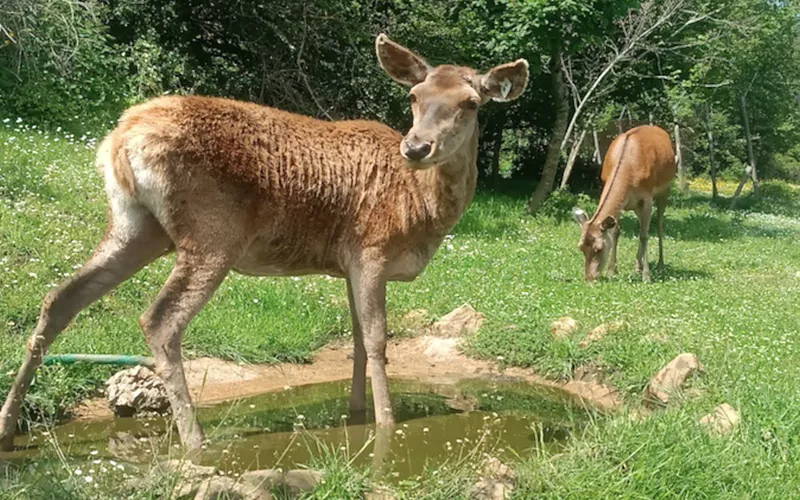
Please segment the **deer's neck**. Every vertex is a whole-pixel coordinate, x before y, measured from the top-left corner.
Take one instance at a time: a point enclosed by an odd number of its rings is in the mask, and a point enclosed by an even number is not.
[[[426,170],[417,172],[418,179],[425,192],[425,203],[428,213],[428,218],[435,231],[443,236],[449,232],[459,220],[473,199],[476,187],[477,173],[478,129],[477,125],[472,135],[465,143],[460,150],[453,154],[446,162]]]
[[[597,210],[590,223],[600,223],[610,215],[618,219],[627,201],[628,193],[629,189],[628,174],[624,169],[624,164],[618,163],[604,187]]]

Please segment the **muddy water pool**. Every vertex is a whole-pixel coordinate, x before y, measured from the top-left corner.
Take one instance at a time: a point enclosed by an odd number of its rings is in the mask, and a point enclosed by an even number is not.
[[[527,454],[538,448],[558,449],[569,436],[582,428],[588,416],[556,391],[513,381],[478,379],[449,384],[445,382],[434,384],[397,380],[391,381],[397,425],[389,432],[376,435],[371,408],[361,415],[348,412],[349,381],[310,385],[199,409],[200,418],[210,442],[199,460],[204,465],[213,465],[234,476],[246,470],[280,467],[287,468],[313,464],[315,459],[328,453],[344,453],[357,465],[375,463],[376,455],[391,476],[400,479],[420,475],[425,469],[486,452],[505,459]],[[156,457],[179,457],[181,451],[166,419],[115,418],[110,420],[69,422],[48,431],[39,431],[16,439],[17,450],[3,458],[12,462],[24,463],[51,457],[55,445],[71,461],[109,459],[131,464],[151,465]]]

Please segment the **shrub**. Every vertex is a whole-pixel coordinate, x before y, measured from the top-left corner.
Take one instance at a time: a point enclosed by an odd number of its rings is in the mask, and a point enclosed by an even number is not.
[[[116,116],[126,103],[126,63],[123,51],[110,43],[104,21],[105,7],[96,0],[79,1],[67,0],[52,2],[40,0],[9,0],[3,7],[3,24],[7,29],[0,44],[0,108],[8,115],[13,115],[44,124],[59,125],[83,132],[104,124]]]

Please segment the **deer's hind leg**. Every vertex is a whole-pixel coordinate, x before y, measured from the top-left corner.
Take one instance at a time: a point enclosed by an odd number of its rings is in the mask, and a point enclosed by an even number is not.
[[[182,444],[191,449],[197,449],[203,444],[204,436],[197,419],[186,382],[181,355],[181,343],[184,331],[190,322],[210,299],[232,266],[234,257],[230,254],[220,250],[214,252],[191,250],[179,246],[177,263],[165,285],[149,309],[140,319],[140,325],[155,359],[156,374],[163,380]]]
[[[655,200],[657,209],[657,219],[659,243],[659,258],[657,268],[660,274],[663,274],[664,268],[664,252],[663,248],[664,240],[664,228],[665,208],[667,207],[669,191],[666,195],[661,196]]]
[[[28,343],[26,356],[0,412],[0,450],[12,450],[16,425],[24,398],[47,349],[59,334],[79,312],[130,277],[143,267],[170,250],[172,242],[160,225],[143,207],[132,202],[126,212],[113,215],[109,230],[93,255],[84,266],[65,282],[47,294],[44,300],[36,327]]]
[[[640,224],[639,249],[637,255],[637,271],[641,270],[643,281],[648,282],[652,281],[648,257],[648,244],[650,223],[652,215],[653,199],[647,199],[642,201],[636,206],[636,211]]]

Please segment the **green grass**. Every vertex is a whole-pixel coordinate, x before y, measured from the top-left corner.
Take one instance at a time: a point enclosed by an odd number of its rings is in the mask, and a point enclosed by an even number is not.
[[[579,230],[567,211],[576,200],[591,210],[587,197],[557,196],[539,218],[524,215],[524,197],[481,193],[417,282],[389,285],[390,328],[402,331],[401,317],[412,309],[427,308],[435,318],[467,301],[487,316],[487,322],[468,347],[476,357],[503,357],[507,364],[527,366],[555,378],[569,378],[575,367],[588,363],[603,367],[630,405],[637,403],[649,377],[680,352],[698,354],[707,371],[695,383],[703,393],[642,423],[623,414],[607,417],[570,442],[565,453],[522,458],[520,497],[790,497],[800,490],[800,391],[794,371],[800,366],[800,351],[795,340],[800,327],[800,189],[780,182],[764,183],[760,199],[747,194],[735,212],[726,210],[727,200],[712,205],[702,182],[689,195],[675,196],[667,213],[666,272],[648,286],[632,274],[638,231],[632,214],[623,216],[618,278],[589,286],[582,281],[583,259],[577,248]],[[95,141],[39,132],[12,122],[0,126],[0,339],[0,397],[7,392],[46,291],[87,258],[105,229],[105,202],[100,178],[92,166]],[[344,283],[321,277],[294,279],[256,279],[232,275],[191,326],[184,343],[188,356],[209,355],[253,362],[304,361],[331,339],[348,335],[349,319]],[[52,347],[52,352],[147,354],[147,349],[136,322],[166,278],[172,259],[157,262],[83,313]],[[27,418],[51,418],[91,391],[108,373],[105,368],[48,367],[41,371],[26,404]],[[697,419],[724,401],[741,409],[743,425],[729,438],[710,438],[697,426]],[[626,320],[630,327],[582,350],[577,344],[592,327],[613,320]],[[561,343],[550,338],[549,323],[566,314],[580,321],[580,334]],[[338,469],[344,483],[362,484]],[[449,485],[466,495],[459,480]],[[652,239],[650,256],[655,256],[656,239]]]

